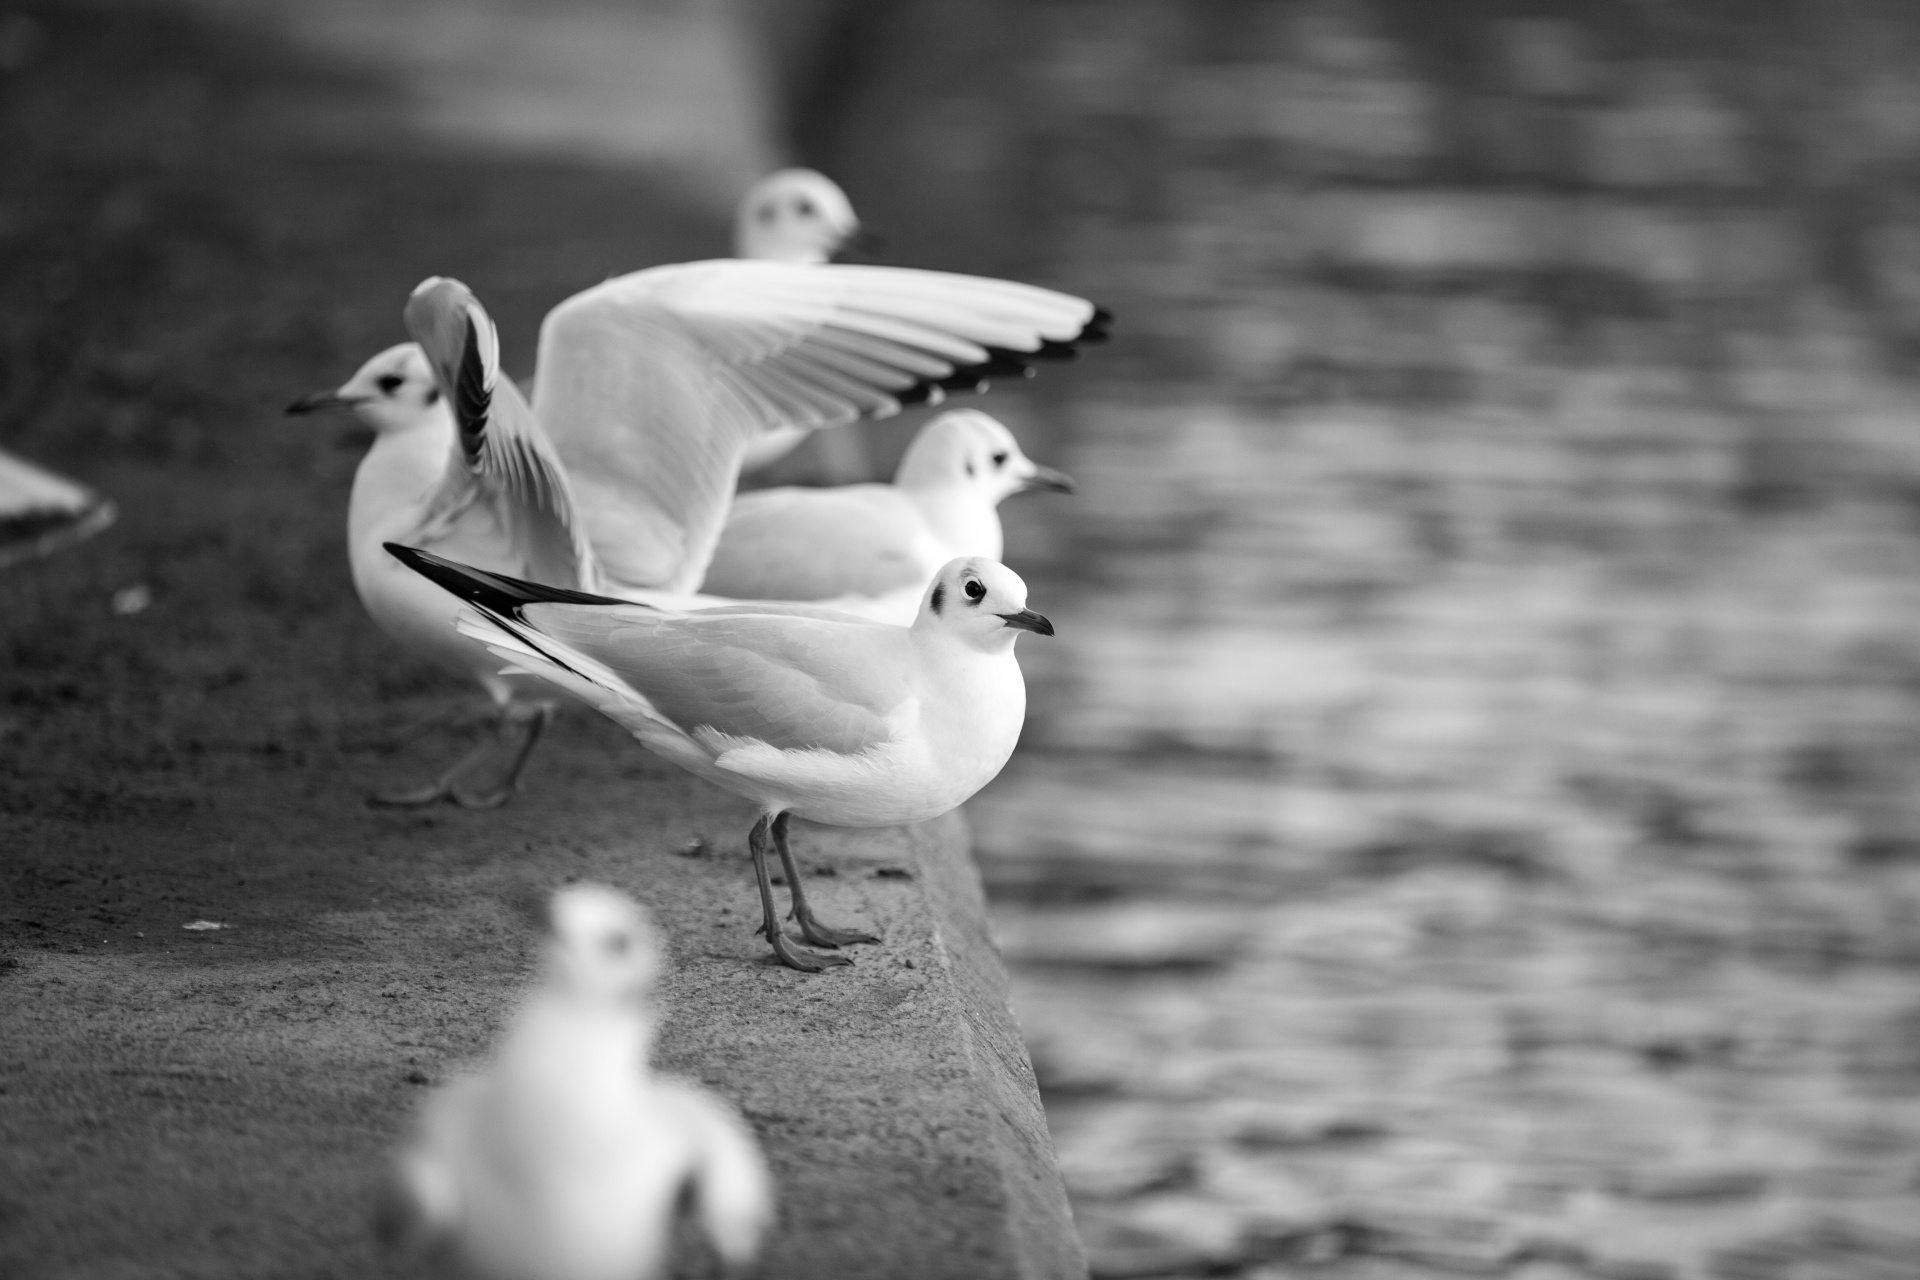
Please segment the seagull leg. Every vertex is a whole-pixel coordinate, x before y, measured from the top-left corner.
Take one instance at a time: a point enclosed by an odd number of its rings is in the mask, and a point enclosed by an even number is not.
[[[821,924],[813,915],[805,897],[797,864],[790,851],[787,836],[789,814],[783,811],[771,823],[771,832],[787,878],[792,902],[791,918],[797,919],[805,941],[816,946],[837,947],[853,943],[879,943],[879,937],[860,931],[835,929]]]
[[[453,796],[453,786],[456,781],[490,757],[495,749],[495,743],[488,741],[480,744],[464,755],[432,782],[411,790],[396,792],[376,793],[369,798],[369,803],[381,807],[415,807],[428,805]]]
[[[518,778],[553,713],[553,704],[511,705],[502,710],[498,734],[501,741],[519,738],[504,780],[491,790],[469,793],[449,784],[447,793],[449,798],[463,808],[486,809],[498,807],[515,793]],[[450,774],[447,779],[450,784],[455,776]]]
[[[778,958],[787,966],[806,972],[816,972],[829,965],[847,965],[852,961],[840,956],[816,953],[802,948],[791,948],[785,938],[776,914],[769,874],[766,863],[766,841],[768,829],[772,822],[771,815],[763,814],[750,833],[749,842],[763,910],[763,921],[758,932],[764,933]]]

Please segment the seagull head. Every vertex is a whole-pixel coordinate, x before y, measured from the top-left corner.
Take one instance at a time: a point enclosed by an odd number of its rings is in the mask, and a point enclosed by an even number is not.
[[[442,398],[426,356],[418,344],[408,343],[392,347],[371,358],[344,384],[334,391],[309,394],[293,402],[285,411],[290,415],[306,415],[336,408],[348,409],[380,435],[401,430],[419,424],[439,409]]]
[[[550,910],[552,936],[548,949],[548,969],[553,982],[576,997],[593,1002],[628,1005],[640,1002],[649,994],[662,965],[661,947],[657,931],[646,909],[616,890],[597,884],[574,884],[555,893]]]
[[[972,647],[991,653],[1009,652],[1019,632],[1026,631],[1049,637],[1055,633],[1050,620],[1026,607],[1027,588],[1019,576],[998,561],[982,557],[960,557],[942,567],[924,598],[913,628],[956,638]]]
[[[814,170],[795,168],[777,171],[754,185],[744,198],[736,216],[735,239],[736,255],[742,258],[807,263],[826,263],[834,252],[860,234],[860,224],[845,193],[830,179]]]
[[[948,411],[924,425],[903,456],[895,482],[905,489],[963,491],[975,494],[990,506],[1015,493],[1041,487],[1071,494],[1075,483],[1062,472],[1036,464],[1025,456],[1010,430],[992,416],[973,408]]]

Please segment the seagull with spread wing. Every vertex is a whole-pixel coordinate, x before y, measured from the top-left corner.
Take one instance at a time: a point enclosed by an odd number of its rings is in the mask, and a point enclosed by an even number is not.
[[[1072,493],[1074,484],[1066,474],[1030,461],[1005,425],[977,409],[955,409],[939,416],[922,428],[904,454],[893,483],[761,489],[736,495],[702,589],[708,594],[739,599],[826,601],[880,620],[911,624],[923,593],[942,565],[961,555],[1001,560],[1004,540],[997,506],[1007,496],[1039,487]]]
[[[775,910],[766,858],[769,835],[781,860],[802,939],[825,949],[879,940],[867,933],[826,927],[812,915],[786,836],[791,814],[831,825],[866,827],[918,822],[950,811],[996,776],[1016,745],[1025,713],[1025,688],[1013,648],[1020,632],[1053,635],[1049,620],[1027,608],[1025,584],[1003,564],[979,558],[960,558],[942,568],[909,628],[814,609],[763,603],[677,613],[486,572],[419,550],[390,543],[388,552],[473,607],[458,621],[459,630],[516,668],[585,703],[623,726],[647,747],[689,771],[756,802],[762,814],[748,837],[762,905],[761,929],[781,962],[806,972],[849,960],[789,945]]]
[[[880,267],[716,260],[651,269],[606,282],[558,305],[542,325],[533,405],[500,373],[497,334],[482,306],[460,282],[433,277],[417,288],[404,313],[415,342],[380,353],[337,391],[302,398],[288,412],[347,407],[375,428],[377,439],[356,473],[349,513],[349,552],[356,588],[375,622],[400,644],[480,683],[498,709],[500,746],[484,744],[425,787],[378,798],[388,803],[493,806],[508,798],[552,708],[501,676],[486,649],[453,632],[457,601],[383,556],[387,540],[426,548],[477,568],[569,588],[692,606],[718,542],[747,442],[782,426],[818,427],[894,412],[1073,351],[1073,343],[1105,336],[1106,314],[1079,298],[1004,281]],[[494,773],[502,747],[508,761],[505,780],[481,787],[471,780]]]

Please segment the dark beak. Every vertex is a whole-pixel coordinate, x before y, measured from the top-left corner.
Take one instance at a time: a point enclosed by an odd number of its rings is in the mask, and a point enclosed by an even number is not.
[[[885,237],[862,224],[841,241],[830,256],[833,262],[872,263],[886,247]]]
[[[301,416],[336,408],[353,408],[360,402],[357,398],[340,396],[337,392],[328,391],[309,394],[301,397],[288,405],[284,412],[289,416]]]
[[[1009,628],[1029,631],[1042,636],[1052,637],[1055,633],[1053,625],[1045,616],[1031,610],[1023,610],[1017,613],[999,615]]]
[[[1038,466],[1033,474],[1022,485],[1021,492],[1042,488],[1069,494],[1075,493],[1077,486],[1071,477],[1060,471],[1044,466]]]

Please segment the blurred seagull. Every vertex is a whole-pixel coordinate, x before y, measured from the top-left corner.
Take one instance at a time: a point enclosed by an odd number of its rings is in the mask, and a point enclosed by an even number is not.
[[[741,201],[735,220],[734,247],[737,258],[810,264],[828,263],[836,252],[859,243],[864,231],[845,192],[828,177],[810,169],[792,168],[777,171],[756,183]],[[756,471],[793,451],[811,432],[802,427],[784,427],[763,433],[748,443],[741,470]]]
[[[870,602],[861,615],[906,626],[913,621],[926,588],[942,565],[959,556],[1002,559],[1003,533],[996,506],[1007,496],[1034,488],[1073,492],[1070,477],[1029,460],[1004,424],[976,409],[948,411],[924,426],[905,453],[892,484],[863,484],[824,488],[782,487],[737,495],[701,590],[738,599],[836,601],[837,607],[852,608],[855,597]]]
[[[743,198],[737,212],[734,235],[735,254],[738,258],[799,263],[827,263],[837,251],[857,243],[863,230],[846,193],[826,175],[803,167],[778,170],[757,182]]]
[[[916,822],[949,812],[996,776],[1013,750],[1024,719],[1025,689],[1013,646],[1021,630],[1052,636],[1049,620],[1027,608],[1025,583],[1003,564],[972,556],[942,567],[910,628],[764,603],[678,614],[483,572],[419,550],[390,544],[393,555],[474,606],[457,625],[519,670],[534,674],[615,720],[655,753],[758,804],[762,813],[749,838],[763,911],[761,927],[780,961],[807,972],[849,960],[788,945],[776,915],[765,857],[769,832],[781,859],[801,936],[816,947],[878,941],[871,934],[825,927],[812,915],[786,838],[789,816],[856,828]]]
[[[0,450],[0,567],[44,555],[104,530],[114,522],[117,513],[114,504],[88,488],[9,453]]]
[[[506,680],[491,655],[453,631],[460,603],[395,563],[381,548],[390,539],[429,547],[487,568],[573,588],[597,589],[599,572],[579,523],[561,464],[511,381],[500,374],[497,337],[489,318],[460,283],[435,277],[415,288],[403,315],[414,340],[379,353],[336,391],[305,396],[288,407],[289,415],[346,407],[375,430],[375,441],[356,471],[347,514],[349,562],[356,590],[375,623],[400,645],[480,683],[496,712],[496,743],[484,743],[423,787],[375,797],[381,804],[418,805],[448,799],[467,807],[494,807],[508,799],[554,707],[554,700],[530,695],[526,683]],[[499,752],[508,758],[504,779],[479,789],[467,785]]]
[[[657,935],[644,909],[613,889],[585,884],[563,888],[553,898],[544,983],[512,1020],[488,1069],[436,1091],[423,1110],[415,1139],[399,1158],[396,1183],[380,1224],[387,1238],[435,1251],[482,1280],[646,1280],[664,1273],[675,1210],[688,1189],[701,1227],[730,1268],[749,1263],[772,1219],[772,1194],[766,1165],[751,1134],[731,1107],[694,1083],[648,1073],[655,1021],[648,997],[662,962]]]

